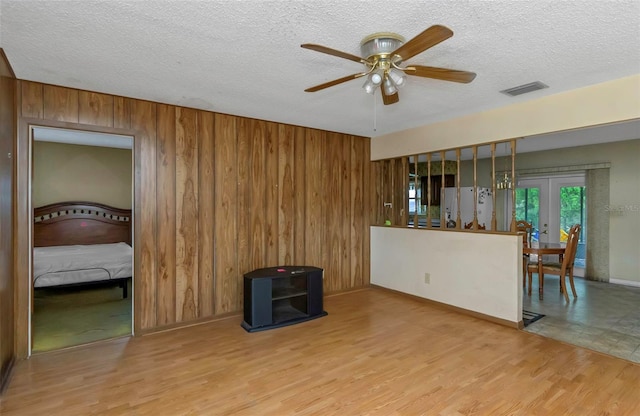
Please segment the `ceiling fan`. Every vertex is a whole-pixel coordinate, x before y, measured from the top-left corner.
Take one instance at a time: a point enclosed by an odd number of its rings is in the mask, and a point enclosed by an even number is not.
[[[364,64],[366,68],[364,72],[350,75],[308,88],[305,92],[314,92],[365,76],[368,77],[363,87],[367,93],[373,94],[379,85],[385,106],[399,102],[398,89],[405,84],[406,75],[415,76],[462,83],[470,83],[477,75],[471,72],[419,65],[401,66],[405,61],[453,36],[453,32],[446,27],[435,24],[405,43],[405,39],[398,34],[387,32],[375,33],[364,38],[361,42],[361,57],[316,44],[302,44],[301,47]]]

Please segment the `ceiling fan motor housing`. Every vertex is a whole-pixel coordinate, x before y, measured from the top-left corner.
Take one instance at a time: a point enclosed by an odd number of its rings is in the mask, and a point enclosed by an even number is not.
[[[374,61],[386,58],[388,58],[390,54],[401,46],[406,41],[403,37],[397,34],[389,32],[378,32],[364,38],[361,42],[361,56],[370,61]]]

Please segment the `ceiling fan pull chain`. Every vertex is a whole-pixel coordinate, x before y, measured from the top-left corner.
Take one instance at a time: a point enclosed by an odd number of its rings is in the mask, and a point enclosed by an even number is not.
[[[373,127],[373,131],[376,132],[377,130],[377,94],[373,94],[373,98],[374,104],[373,106],[374,110]]]

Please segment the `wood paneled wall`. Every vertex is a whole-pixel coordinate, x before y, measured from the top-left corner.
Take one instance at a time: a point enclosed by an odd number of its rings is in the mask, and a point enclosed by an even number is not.
[[[364,287],[369,283],[369,205],[370,139],[275,123],[24,81],[19,81],[20,116],[29,119],[60,121],[91,127],[128,129],[135,132],[135,305],[137,330],[147,330],[242,311],[242,275],[253,269],[278,265],[314,265],[325,269],[324,291],[330,292]],[[19,140],[28,141],[24,133]]]
[[[13,280],[14,276],[13,259],[13,204],[14,196],[13,189],[14,167],[14,140],[16,129],[15,106],[15,80],[11,68],[1,48],[0,51],[0,393],[9,376],[15,355],[14,340],[14,287]]]

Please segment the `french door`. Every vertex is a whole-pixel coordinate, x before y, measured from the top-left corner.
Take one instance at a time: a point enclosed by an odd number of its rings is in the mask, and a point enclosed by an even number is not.
[[[524,219],[533,225],[533,241],[560,243],[566,242],[567,233],[573,224],[581,224],[581,231],[576,258],[575,266],[579,268],[585,268],[586,244],[586,199],[584,174],[525,178],[517,180],[516,195],[516,220]]]

